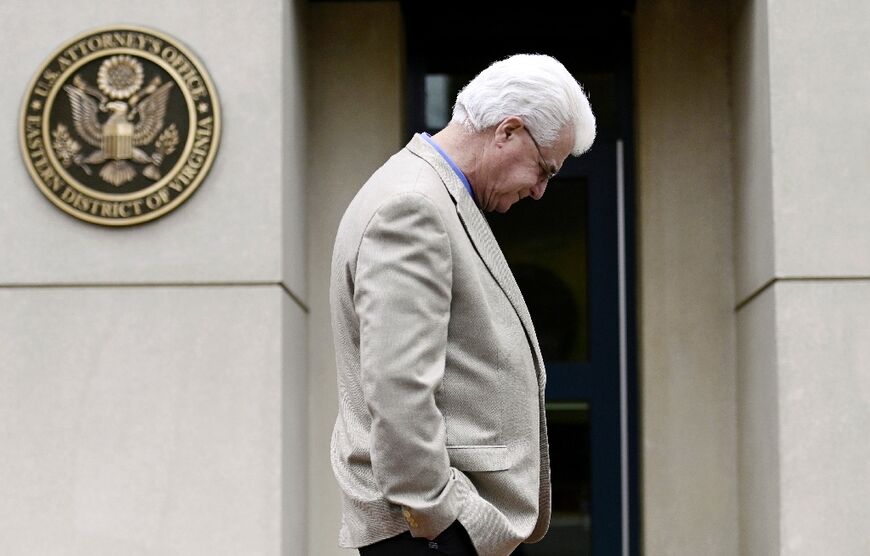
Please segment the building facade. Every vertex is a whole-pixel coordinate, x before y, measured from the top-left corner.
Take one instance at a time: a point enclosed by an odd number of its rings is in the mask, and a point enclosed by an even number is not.
[[[329,464],[329,440],[338,402],[327,302],[331,244],[343,210],[367,177],[411,135],[444,119],[437,93],[500,52],[541,50],[576,62],[602,126],[598,145],[565,177],[565,191],[585,191],[571,220],[580,239],[566,239],[551,268],[578,300],[576,334],[551,367],[554,423],[584,448],[566,452],[565,510],[554,524],[551,545],[526,554],[769,555],[870,554],[870,443],[870,248],[870,67],[870,6],[866,2],[641,0],[594,8],[574,22],[559,4],[536,4],[532,14],[475,12],[465,32],[409,3],[260,0],[218,7],[208,2],[62,2],[38,4],[7,0],[0,4],[6,82],[0,90],[2,200],[0,209],[0,554],[22,554],[351,554],[336,547],[341,507]],[[43,62],[68,39],[91,29],[123,24],[154,28],[181,41],[204,63],[218,92],[223,124],[215,163],[195,194],[176,210],[150,223],[115,230],[76,220],[49,203],[30,178],[19,148],[19,126],[26,89]],[[529,246],[511,237],[512,222],[503,226],[505,252],[520,265]],[[493,51],[473,41],[510,30]],[[575,283],[564,275],[580,257]]]

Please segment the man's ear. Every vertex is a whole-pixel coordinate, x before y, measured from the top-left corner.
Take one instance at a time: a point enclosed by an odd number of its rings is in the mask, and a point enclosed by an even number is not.
[[[497,126],[495,132],[495,140],[498,145],[502,145],[515,136],[520,131],[524,128],[524,123],[518,116],[509,116],[500,122]]]

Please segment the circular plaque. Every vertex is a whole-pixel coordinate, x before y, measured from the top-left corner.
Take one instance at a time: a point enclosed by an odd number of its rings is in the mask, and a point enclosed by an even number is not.
[[[148,222],[172,211],[192,195],[207,174],[217,150],[220,136],[220,112],[215,90],[201,62],[174,39],[150,29],[126,26],[97,29],[68,41],[45,62],[32,81],[22,105],[20,127],[21,148],[30,175],[44,195],[63,211],[84,221],[107,226],[124,226]]]

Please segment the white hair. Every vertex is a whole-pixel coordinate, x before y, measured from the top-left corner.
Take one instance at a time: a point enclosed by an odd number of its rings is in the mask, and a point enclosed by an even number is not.
[[[559,61],[547,55],[518,54],[494,63],[481,72],[458,93],[454,106],[452,120],[461,124],[470,131],[479,132],[497,125],[507,117],[516,116],[522,119],[530,134],[543,146],[553,146],[564,128],[572,129],[574,136],[573,155],[578,156],[590,148],[595,137],[595,118],[582,87]]]

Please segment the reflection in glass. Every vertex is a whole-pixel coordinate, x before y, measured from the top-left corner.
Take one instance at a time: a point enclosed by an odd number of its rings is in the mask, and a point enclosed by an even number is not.
[[[533,320],[544,359],[548,362],[586,362],[588,356],[586,180],[582,178],[557,177],[550,184],[543,198],[538,201],[528,198],[517,203],[505,214],[488,213],[487,218],[516,278]]]
[[[505,214],[489,213],[487,218],[513,272],[531,314],[543,356],[548,367],[556,362],[572,365],[588,361],[587,182],[582,177],[559,176],[550,183],[543,198],[538,201],[527,199],[516,204]],[[590,451],[589,404],[580,401],[547,404],[550,450],[553,512],[549,532],[540,543],[520,546],[513,554],[525,556],[585,556],[591,553],[590,534]]]
[[[520,546],[513,554],[517,556],[587,556],[591,553],[590,532],[590,479],[589,404],[577,402],[573,403],[552,403],[547,405],[548,429],[550,448],[552,492],[552,516],[549,532],[540,543]]]

